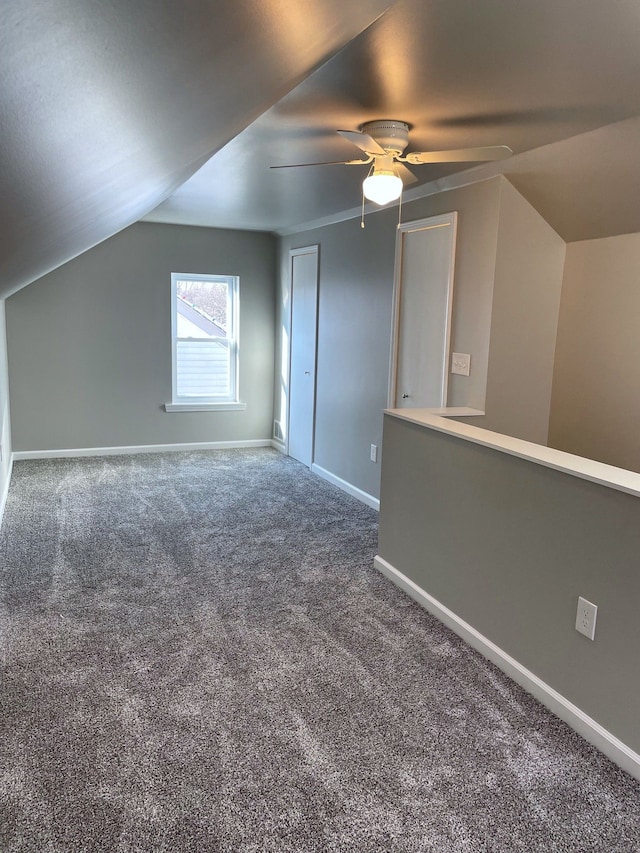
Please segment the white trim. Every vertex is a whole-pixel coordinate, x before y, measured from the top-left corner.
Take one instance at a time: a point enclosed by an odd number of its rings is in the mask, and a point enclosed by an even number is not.
[[[9,489],[12,473],[14,454],[11,454],[7,475],[7,479],[0,495],[0,527],[1,529],[5,509],[9,491]]]
[[[164,403],[165,411],[170,413],[175,412],[200,412],[223,411],[242,411],[246,410],[246,403],[239,402],[201,403]]]
[[[575,705],[437,600],[377,554],[374,560],[374,567],[383,574],[466,642],[498,667],[579,734],[623,769],[640,780],[640,755],[634,751]]]
[[[276,450],[285,455],[287,455],[287,451],[286,444],[282,441],[272,437],[271,442],[271,446]]]
[[[463,440],[482,445],[597,484],[640,497],[640,474],[562,451],[474,426],[450,420],[436,415],[432,409],[387,409],[384,414],[397,418],[440,432],[455,436]]]
[[[459,407],[429,408],[431,414],[443,417],[465,417],[484,416],[486,411],[468,407],[461,406]]]
[[[441,383],[440,405],[443,409],[447,406],[453,295],[456,253],[457,231],[457,211],[446,213],[403,223],[397,227],[395,248],[394,279],[392,305],[391,343],[389,365],[388,396],[387,405],[391,408],[396,405],[398,364],[399,360],[400,326],[402,291],[402,273],[404,238],[406,234],[446,227],[451,229],[450,260],[447,287],[447,302]]]
[[[404,190],[402,194],[402,201],[403,207],[413,201],[475,184],[493,180],[503,174],[507,161],[494,161],[441,178],[434,181]],[[358,206],[299,224],[277,228],[274,233],[281,237],[291,236],[353,219],[359,219],[362,214],[362,207]],[[393,204],[381,209],[378,205],[365,203],[365,213],[369,215],[386,212],[393,208]],[[513,164],[515,158],[510,158],[509,164]]]
[[[30,451],[17,451],[13,453],[13,460],[86,457],[120,455],[132,455],[146,453],[175,452],[197,450],[210,450],[267,447],[274,447],[272,439],[257,439],[251,440],[204,442],[152,445],[84,448]]]
[[[306,255],[315,255],[315,317],[313,349],[313,364],[311,365],[313,373],[313,391],[311,421],[311,447],[310,462],[313,463],[315,455],[316,405],[317,373],[318,323],[319,305],[320,269],[319,244],[312,244],[289,250],[289,263],[288,296],[289,300],[288,333],[289,339],[286,399],[286,437],[285,441],[286,453],[289,454],[289,449],[291,433],[290,421],[291,411],[291,388],[293,340],[294,258]]]
[[[215,410],[224,410],[223,404],[242,406],[239,401],[239,276],[222,274],[180,273],[171,273],[171,343],[172,365],[172,404],[165,404],[165,411],[205,411],[204,403],[187,396],[179,396],[177,390],[178,381],[177,368],[177,346],[178,342],[177,325],[177,286],[180,281],[192,281],[227,284],[228,336],[226,340],[230,354],[229,395],[219,401],[214,398],[205,401],[215,406]]]
[[[312,472],[374,509],[379,511],[380,505],[380,501],[376,498],[335,475],[313,462],[311,469]]]
[[[292,236],[309,231],[361,217],[362,213],[362,207],[360,206],[337,212],[312,220],[297,225],[287,226],[275,229],[274,233],[281,237]],[[372,203],[365,202],[365,214],[370,215],[377,212],[381,212],[381,208]],[[403,204],[407,195],[403,191]],[[383,210],[388,210],[394,206],[391,205]]]

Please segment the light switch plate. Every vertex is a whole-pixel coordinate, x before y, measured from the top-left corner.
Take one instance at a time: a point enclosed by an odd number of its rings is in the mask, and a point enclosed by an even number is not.
[[[454,374],[469,376],[470,374],[470,361],[471,357],[470,354],[456,353],[452,353],[452,363],[451,372]]]

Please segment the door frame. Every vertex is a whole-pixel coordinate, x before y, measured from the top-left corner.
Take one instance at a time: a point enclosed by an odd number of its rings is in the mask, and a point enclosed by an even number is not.
[[[312,428],[311,443],[311,465],[313,465],[315,457],[316,408],[317,388],[318,319],[319,307],[320,261],[320,244],[312,244],[307,246],[289,249],[289,314],[288,318],[289,332],[286,414],[287,425],[285,447],[287,457],[289,453],[290,429],[291,393],[292,352],[293,340],[293,262],[295,257],[307,254],[316,254],[316,289],[315,322],[314,367],[313,384],[314,382],[311,419]]]
[[[438,215],[400,224],[396,234],[390,351],[387,408],[393,409],[396,405],[398,356],[402,289],[402,253],[404,234],[448,226],[452,227],[451,261],[447,286],[447,314],[443,355],[443,366],[441,407],[446,407],[447,403],[451,330],[457,232],[457,211],[451,213]]]

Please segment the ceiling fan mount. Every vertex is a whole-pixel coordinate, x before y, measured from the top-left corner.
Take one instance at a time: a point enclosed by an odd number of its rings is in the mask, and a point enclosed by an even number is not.
[[[408,145],[409,139],[409,132],[410,126],[405,122],[397,120],[377,120],[364,123],[360,127],[360,132],[367,135],[373,139],[387,152],[396,156],[401,155]]]

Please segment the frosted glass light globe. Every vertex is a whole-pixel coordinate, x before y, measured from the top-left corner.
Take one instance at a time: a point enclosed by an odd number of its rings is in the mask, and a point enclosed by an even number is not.
[[[380,170],[367,177],[363,182],[363,191],[365,198],[379,205],[384,205],[399,198],[402,192],[403,186],[401,178],[391,171],[386,171]]]

